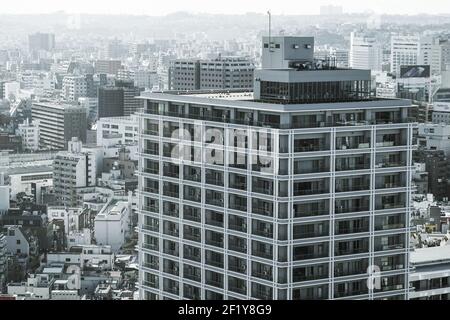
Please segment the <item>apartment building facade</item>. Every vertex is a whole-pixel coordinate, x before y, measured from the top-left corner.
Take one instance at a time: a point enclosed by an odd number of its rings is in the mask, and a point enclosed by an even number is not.
[[[256,70],[254,92],[250,96],[245,93],[144,93],[145,109],[139,116],[139,287],[141,299],[402,299],[408,298],[409,218],[410,213],[412,132],[416,124],[408,122],[410,102],[405,100],[372,99],[369,94],[370,71],[346,70],[316,66],[312,58],[313,38],[275,37],[269,40],[266,36],[263,40],[263,57],[273,55],[289,61],[289,68],[274,70]],[[376,285],[370,285],[374,271],[376,275]],[[269,64],[278,64],[272,59]]]

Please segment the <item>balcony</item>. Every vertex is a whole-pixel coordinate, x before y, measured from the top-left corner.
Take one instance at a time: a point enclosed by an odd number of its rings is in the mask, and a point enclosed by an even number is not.
[[[368,247],[363,247],[361,248],[345,249],[341,249],[337,248],[335,251],[335,255],[337,256],[344,255],[352,255],[357,254],[364,253],[368,252]]]
[[[144,225],[143,224],[142,229],[150,231],[159,232],[159,226],[157,225]]]
[[[329,193],[329,189],[327,188],[319,188],[315,189],[294,189],[294,196],[301,196],[312,195]]]
[[[358,233],[369,232],[369,226],[368,224],[360,227],[348,228],[342,228],[336,227],[336,229],[335,234],[338,235],[349,234]]]
[[[157,187],[144,187],[143,190],[144,191],[146,192],[158,194],[159,192],[159,188]]]
[[[347,192],[358,191],[369,190],[370,188],[370,184],[368,183],[360,183],[362,184],[344,185],[337,185],[336,188],[336,192]]]
[[[273,216],[273,210],[272,208],[260,207],[253,207],[252,210],[252,212],[258,214],[266,216]]]
[[[328,252],[323,252],[321,253],[311,253],[295,254],[294,252],[293,259],[294,261],[303,260],[317,259],[320,258],[328,257]]]
[[[159,206],[155,205],[145,205],[141,208],[145,211],[153,212],[158,213],[159,211]]]
[[[262,279],[270,281],[274,280],[273,279],[272,272],[268,270],[265,270],[261,271],[254,271],[252,272],[252,276]]]
[[[201,236],[202,235],[198,234],[187,233],[185,231],[184,235],[184,239],[197,242],[201,242]]]
[[[360,289],[362,290],[344,291],[335,291],[334,294],[335,298],[345,297],[350,296],[354,296],[368,294],[368,289]]]
[[[349,164],[343,164],[337,163],[336,166],[336,171],[342,171],[359,170],[363,170],[370,169],[370,162],[366,162],[368,163]]]
[[[159,174],[159,168],[152,168],[146,167],[148,168],[144,168],[142,171],[149,174]]]
[[[214,279],[206,279],[205,283],[208,285],[220,288],[223,288],[223,281],[218,280]]]
[[[369,205],[364,205],[360,206],[336,206],[335,209],[335,213],[339,214],[356,212],[360,212],[369,211],[370,209]]]
[[[389,224],[375,225],[375,231],[386,230],[392,229],[396,229],[405,228],[405,223],[395,223],[393,224]]]
[[[164,234],[169,235],[174,237],[178,237],[179,235],[179,230],[177,229],[165,229],[164,232]]]
[[[230,285],[228,287],[229,292],[230,291],[234,292],[244,295],[248,294],[247,293],[247,289],[245,285],[240,286]]]
[[[168,190],[164,190],[163,194],[165,195],[163,196],[167,196],[175,198],[179,198],[179,192],[177,191]]]
[[[141,131],[141,133],[147,135],[151,135],[158,136],[159,134],[159,130],[155,129],[145,129]]]
[[[246,212],[247,210],[247,206],[245,205],[238,204],[234,203],[230,203],[230,208],[235,210],[242,211]]]
[[[206,198],[206,203],[212,205],[222,207],[224,206],[224,202],[223,199],[213,198],[208,197],[208,194]]]
[[[153,244],[143,243],[142,246],[143,248],[156,251],[159,251],[159,245],[157,244]]]
[[[400,208],[404,208],[407,206],[403,203],[381,203],[383,204],[379,204],[376,206],[376,210],[393,209]]]
[[[329,232],[326,228],[326,230],[320,231],[313,231],[309,232],[295,231],[293,233],[293,239],[302,239],[309,238],[320,237],[329,236]]]
[[[159,263],[155,262],[143,262],[143,266],[147,268],[158,270],[159,270]]]
[[[268,187],[261,185],[253,185],[252,188],[252,192],[254,192],[269,195],[273,195],[273,187]]]
[[[247,184],[244,182],[233,182],[235,183],[230,182],[229,185],[230,188],[242,190],[246,191],[247,189]]]
[[[153,155],[159,155],[159,148],[146,148],[143,150],[144,154]]]
[[[212,175],[205,175],[205,182],[208,184],[220,186],[224,186],[224,183],[223,178],[220,178],[216,176]]]

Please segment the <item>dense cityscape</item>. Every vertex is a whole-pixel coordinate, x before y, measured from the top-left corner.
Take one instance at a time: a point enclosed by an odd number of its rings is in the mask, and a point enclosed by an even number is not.
[[[370,300],[449,300],[450,288],[450,14],[386,15],[371,12],[349,13],[340,5],[323,5],[317,15],[280,15],[271,13],[219,14],[177,12],[162,16],[77,14],[58,12],[47,14],[0,14],[0,300]]]

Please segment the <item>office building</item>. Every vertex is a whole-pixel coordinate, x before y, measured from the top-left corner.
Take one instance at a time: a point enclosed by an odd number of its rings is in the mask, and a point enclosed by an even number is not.
[[[410,212],[412,135],[415,124],[407,121],[410,102],[405,100],[377,99],[370,96],[370,71],[345,69],[317,63],[313,60],[314,38],[290,37],[263,37],[263,64],[277,68],[256,70],[253,93],[236,91],[142,93],[146,106],[139,119],[140,137],[139,156],[139,289],[141,299],[408,299],[409,220]],[[372,286],[370,266],[379,266],[379,284]]]
[[[141,88],[134,86],[133,80],[116,80],[114,86],[98,88],[98,118],[107,117],[128,116],[138,111],[142,108],[143,104],[141,100],[137,98],[142,90]]]
[[[91,186],[95,186],[97,173],[95,156],[91,153],[82,151],[82,142],[75,138],[68,142],[68,150],[59,153],[56,157],[53,164],[54,168],[53,177],[53,183],[57,204],[71,207],[75,207],[77,204],[77,188]]]
[[[133,81],[125,81],[117,80],[115,82],[115,86],[121,88],[123,96],[123,116],[129,116],[134,113],[139,111],[143,106],[143,101],[137,98],[140,94],[143,89],[135,86]]]
[[[39,145],[40,149],[63,149],[67,146],[67,142],[71,140],[72,137],[77,137],[82,141],[86,141],[86,111],[84,107],[62,103],[48,102],[35,102],[32,106],[32,117],[33,121],[38,121],[39,135]]]
[[[362,69],[376,71],[381,71],[382,59],[382,52],[381,48],[377,42],[376,38],[363,34],[355,32],[351,32],[350,37],[350,43],[349,64],[350,68],[357,69]]]
[[[408,35],[393,35],[391,38],[391,72],[397,76],[401,75],[401,66],[424,65],[429,65],[433,71],[441,66],[435,66],[436,62],[433,58],[433,44],[435,40],[431,36]]]
[[[242,88],[251,89],[253,85],[253,75],[254,67],[251,61],[247,59],[239,57],[219,57],[216,59],[208,60],[180,59],[171,61],[169,71],[169,87],[174,90],[188,90],[211,89],[237,89]]]
[[[117,74],[119,69],[121,69],[122,65],[120,60],[96,60],[94,70],[95,68],[95,73],[110,74],[115,75]]]
[[[124,97],[122,88],[116,87],[100,87],[98,90],[98,118],[124,116]]]
[[[50,51],[54,50],[55,46],[55,35],[51,33],[41,33],[40,32],[29,35],[28,38],[29,51],[38,51],[42,50],[46,51]]]

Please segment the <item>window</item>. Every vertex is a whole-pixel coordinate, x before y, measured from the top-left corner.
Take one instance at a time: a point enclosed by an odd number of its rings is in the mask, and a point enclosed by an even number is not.
[[[21,240],[17,239],[19,240],[16,240],[16,244],[19,245],[21,244]]]
[[[275,48],[280,48],[280,44],[275,44]]]

